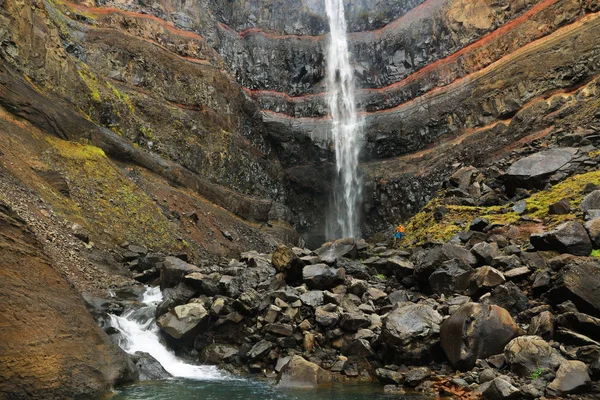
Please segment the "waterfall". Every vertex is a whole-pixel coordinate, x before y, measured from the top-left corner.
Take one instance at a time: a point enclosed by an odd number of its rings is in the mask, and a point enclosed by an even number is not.
[[[325,0],[330,29],[330,40],[327,58],[327,82],[329,114],[331,121],[331,134],[335,149],[336,169],[333,198],[333,206],[335,213],[332,219],[328,219],[327,234],[328,240],[340,237],[349,237],[358,238],[360,234],[360,210],[362,199],[362,181],[359,171],[359,155],[361,148],[363,119],[358,116],[355,97],[355,90],[354,73],[350,63],[343,0]]]
[[[163,299],[160,288],[147,288],[142,300],[143,306],[126,312],[120,316],[110,315],[111,325],[120,331],[122,335],[119,345],[127,353],[145,352],[152,356],[162,365],[165,370],[175,377],[179,377],[200,380],[216,380],[225,379],[225,374],[219,372],[216,367],[195,365],[187,363],[175,356],[160,340],[159,329],[155,322],[154,316],[157,304]]]

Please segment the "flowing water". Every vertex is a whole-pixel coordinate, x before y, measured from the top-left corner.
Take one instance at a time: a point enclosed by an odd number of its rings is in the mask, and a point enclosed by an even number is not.
[[[122,333],[120,345],[127,353],[144,352],[151,354],[174,377],[169,379],[139,382],[119,388],[107,398],[111,400],[179,400],[190,399],[213,400],[363,400],[409,399],[420,400],[431,398],[417,395],[393,396],[384,394],[381,385],[371,384],[338,384],[328,387],[311,390],[301,390],[279,389],[265,382],[236,377],[211,366],[201,366],[188,363],[177,357],[164,346],[160,339],[159,332],[154,320],[154,314],[157,304],[163,299],[159,288],[148,288],[143,297],[141,306],[134,310],[130,310],[119,316],[111,316],[112,325]]]
[[[363,120],[357,113],[354,73],[350,60],[347,37],[347,32],[343,0],[325,0],[330,29],[330,40],[327,56],[327,79],[328,105],[331,122],[331,134],[335,149],[336,167],[336,178],[333,197],[334,217],[328,221],[327,232],[328,239],[333,239],[341,237],[349,237],[358,238],[360,234],[360,209],[362,201],[362,181],[359,170],[359,156],[362,145],[362,134]]]

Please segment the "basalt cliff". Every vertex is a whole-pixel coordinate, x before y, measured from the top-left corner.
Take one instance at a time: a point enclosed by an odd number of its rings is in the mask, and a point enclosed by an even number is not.
[[[0,0],[0,198],[1,248],[16,254],[10,264],[33,263],[48,271],[35,283],[26,270],[13,269],[1,283],[6,292],[22,285],[41,288],[40,295],[60,302],[56,292],[66,290],[73,299],[55,308],[77,320],[64,323],[93,329],[89,353],[79,358],[84,363],[105,351],[105,361],[81,371],[80,375],[44,381],[34,377],[45,373],[9,358],[38,339],[48,329],[32,320],[38,330],[3,353],[0,375],[8,383],[27,375],[21,386],[3,385],[0,397],[62,397],[77,390],[94,395],[135,375],[127,358],[95,328],[76,292],[94,296],[113,286],[132,284],[131,275],[122,274],[123,250],[139,245],[204,266],[249,249],[268,253],[276,243],[301,244],[313,249],[325,242],[325,223],[334,170],[333,150],[328,133],[325,69],[328,25],[323,2],[319,0],[216,0]],[[362,229],[365,237],[377,239],[390,227],[417,214],[443,185],[451,191],[467,173],[451,176],[466,165],[495,180],[520,149],[540,150],[540,142],[572,146],[567,138],[593,136],[600,131],[600,1],[592,0],[362,0],[346,2],[350,46],[357,84],[359,106],[365,122],[361,168],[365,177]],[[515,194],[517,188],[488,186],[469,172],[462,206],[495,207]],[[424,244],[424,225],[436,226],[440,219],[422,215],[413,221],[412,243]],[[1,318],[8,321],[31,302],[23,297],[22,301],[7,301]],[[59,370],[73,369],[51,357],[65,349],[49,346],[46,355]],[[0,338],[18,337],[6,323],[0,321]],[[458,215],[449,226],[438,226],[445,233],[456,233]],[[446,214],[449,207],[436,208],[435,201],[428,206],[433,215]],[[596,168],[598,164],[578,165],[580,174]],[[157,278],[141,270],[138,282]],[[54,338],[72,335],[58,329],[51,332]],[[80,380],[93,383],[80,390]]]

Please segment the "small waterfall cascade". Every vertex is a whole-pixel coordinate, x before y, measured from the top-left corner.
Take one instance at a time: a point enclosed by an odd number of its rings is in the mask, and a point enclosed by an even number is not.
[[[348,48],[347,32],[343,0],[325,0],[330,29],[330,41],[327,56],[327,79],[328,105],[331,122],[331,135],[335,149],[336,167],[336,181],[334,182],[333,207],[336,215],[328,219],[326,237],[330,239],[352,237],[357,239],[360,235],[360,211],[362,200],[362,181],[359,170],[359,156],[362,145],[362,136],[363,120],[358,114],[356,103],[356,93],[353,68],[350,63],[350,56]]]
[[[199,380],[224,380],[227,376],[215,367],[189,364],[175,356],[160,340],[159,329],[155,322],[154,314],[157,306],[163,297],[159,287],[147,288],[142,299],[142,307],[127,311],[120,316],[110,315],[111,325],[120,331],[122,335],[119,345],[127,353],[145,352],[152,356],[162,365],[165,370],[175,377]]]

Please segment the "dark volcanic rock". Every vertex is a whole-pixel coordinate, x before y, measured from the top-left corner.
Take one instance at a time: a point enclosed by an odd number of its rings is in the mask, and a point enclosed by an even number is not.
[[[527,309],[529,304],[529,298],[512,282],[507,282],[505,284],[495,287],[489,295],[479,300],[485,304],[492,304],[503,308],[514,314],[516,314]]]
[[[443,263],[442,267],[433,272],[429,278],[430,287],[434,293],[444,294],[448,295],[456,293],[461,293],[468,289],[471,277],[476,271],[469,265],[457,259],[453,259]]]
[[[301,281],[302,277],[302,269],[304,264],[294,252],[286,246],[282,245],[279,245],[272,255],[272,265],[278,272],[282,272],[285,274],[286,280],[289,284],[295,284]]]
[[[153,357],[149,354],[144,352],[137,352],[131,356],[132,359],[139,372],[139,381],[152,380],[158,380],[163,379],[170,378],[172,375],[164,369],[162,365]]]
[[[362,328],[366,328],[366,327],[370,326],[371,322],[368,317],[361,313],[344,313],[341,317],[339,321],[339,325],[341,328],[351,332],[355,332]]]
[[[583,256],[588,256],[593,250],[589,235],[584,227],[581,223],[574,221],[569,221],[558,226],[555,230],[540,234],[531,235],[531,243],[537,250],[554,250],[562,253],[566,253]]]
[[[503,178],[508,186],[515,188],[518,187],[527,187],[525,188],[540,186],[544,181],[544,179],[549,177],[572,160],[577,151],[575,148],[558,148],[537,153],[519,160],[510,166]]]
[[[317,264],[313,265],[309,265],[304,267],[302,271],[302,277],[307,286],[314,289],[328,289],[343,282],[345,278],[345,271],[343,268],[337,269],[324,264]]]
[[[197,333],[200,326],[208,317],[208,313],[202,305],[198,303],[189,304],[178,306],[169,312],[163,315],[157,319],[157,325],[165,332],[175,339],[183,339],[188,338]]]
[[[384,319],[381,337],[382,343],[393,351],[393,356],[399,360],[422,360],[432,355],[432,351],[439,341],[439,331],[442,318],[440,314],[429,306],[424,304],[404,303],[399,303],[398,308],[393,311]]]
[[[573,302],[579,310],[595,316],[600,317],[600,266],[598,262],[585,262],[587,263],[574,264],[562,270],[558,278],[551,289],[546,295],[551,300],[556,304],[569,300]]]
[[[501,353],[506,344],[518,334],[518,327],[507,310],[497,306],[485,306],[475,303],[466,303],[448,319],[442,324],[440,334],[442,347],[451,363],[455,366],[462,369],[468,369],[474,367],[476,359],[483,359],[495,354]]]
[[[430,276],[443,262],[455,259],[461,260],[465,264],[473,266],[477,263],[476,257],[463,247],[447,243],[447,244],[442,245],[421,253],[416,257],[415,268],[415,274],[422,282],[427,282]]]
[[[321,259],[324,263],[330,264],[334,264],[337,260],[337,259],[342,257],[355,258],[357,251],[357,246],[353,238],[348,238],[346,239],[340,239],[335,241],[331,243],[327,243],[315,251],[315,252]]]
[[[166,257],[161,268],[161,275],[160,284],[161,290],[177,286],[179,283],[183,281],[186,275],[196,272],[202,272],[199,268],[180,259],[175,257]]]
[[[239,351],[237,346],[225,344],[212,343],[202,349],[200,353],[199,360],[202,363],[214,365],[218,365],[222,363],[227,362],[237,355]]]
[[[596,190],[586,195],[582,202],[580,206],[583,211],[588,215],[593,210],[600,210],[600,190]]]

